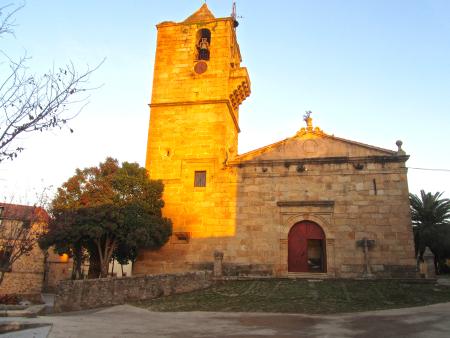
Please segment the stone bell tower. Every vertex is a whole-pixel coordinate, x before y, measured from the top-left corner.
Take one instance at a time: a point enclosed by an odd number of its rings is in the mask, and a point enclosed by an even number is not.
[[[173,220],[173,235],[169,243],[157,252],[143,251],[135,264],[134,273],[186,270],[190,266],[211,260],[216,240],[223,242],[223,237],[231,237],[235,234],[236,212],[236,169],[226,165],[236,156],[239,128],[239,106],[250,94],[250,80],[246,69],[240,66],[241,56],[236,37],[237,22],[234,17],[216,18],[204,3],[201,8],[182,22],[163,22],[157,25],[158,31],[148,138],[146,165],[152,179],[162,179],[165,185],[163,215]]]

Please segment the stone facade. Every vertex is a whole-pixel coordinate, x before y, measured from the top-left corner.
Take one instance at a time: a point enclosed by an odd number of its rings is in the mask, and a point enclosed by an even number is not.
[[[123,304],[127,302],[147,300],[169,295],[197,290],[204,289],[212,285],[212,273],[203,271],[198,272],[190,272],[181,274],[163,275],[148,275],[144,277],[109,278],[82,280],[64,281],[60,282],[55,299],[54,308],[54,312],[74,311]]]
[[[73,259],[69,258],[67,254],[60,255],[56,253],[51,249],[49,249],[45,261],[45,271],[44,280],[43,291],[48,292],[55,292],[56,289],[59,282],[63,280],[67,280],[71,279],[72,272],[73,266]]]
[[[3,281],[0,287],[0,294],[19,294],[26,298],[30,295],[34,300],[35,295],[39,295],[42,291],[44,271],[44,252],[36,246],[35,246],[29,255],[24,255],[15,262],[12,268],[11,272],[6,273]]]
[[[34,301],[40,301],[40,293],[49,285],[51,291],[60,280],[70,278],[70,270],[71,264],[68,259],[61,260],[61,256],[53,253],[51,249],[48,253],[40,249],[36,241],[30,252],[21,256],[14,262],[10,271],[5,273],[4,279],[0,286],[0,294],[19,294],[22,298]],[[4,254],[3,251],[12,243],[12,239],[18,238],[15,234],[27,223],[31,224],[31,233],[36,236],[44,231],[48,219],[48,215],[42,208],[31,206],[2,203],[0,203],[0,262]]]
[[[5,273],[4,279],[0,287],[0,294],[20,294],[24,297],[30,297],[34,299],[36,295],[40,294],[43,286],[44,266],[44,252],[36,244],[28,254],[24,254],[14,262],[10,271]],[[21,238],[17,234],[25,224],[29,224],[31,233],[38,234],[46,220],[47,215],[43,209],[30,206],[0,203],[0,256],[0,261],[6,255],[15,255],[16,249],[11,249],[15,238]]]
[[[174,226],[174,235],[169,245],[170,255],[189,256],[186,260],[167,260],[166,248],[157,253],[161,259],[152,259],[155,253],[143,251],[132,273],[185,271],[187,262],[204,262],[204,250],[194,250],[190,243],[212,242],[204,247],[207,251],[225,238],[234,236],[236,229],[236,169],[225,165],[226,161],[237,156],[238,106],[250,93],[250,82],[246,69],[240,66],[240,53],[235,34],[234,22],[231,18],[215,19],[204,4],[197,13],[181,23],[165,22],[159,24],[152,96],[146,167],[152,179],[162,179],[165,185],[164,202],[164,215],[172,219]],[[199,60],[197,46],[202,30],[207,30],[210,35],[210,60]],[[206,172],[205,186],[194,187],[195,172]],[[203,73],[195,71],[197,64],[206,65],[207,71]],[[212,251],[207,255],[212,257]]]
[[[383,149],[332,136],[313,126],[309,115],[305,119],[308,125],[291,138],[242,155],[237,154],[239,105],[250,93],[250,82],[246,69],[240,66],[241,57],[237,41],[234,18],[215,19],[205,5],[182,23],[166,22],[159,24],[152,97],[146,166],[152,179],[162,179],[165,185],[163,214],[173,220],[174,234],[169,243],[156,252],[142,250],[134,267],[133,274],[182,271],[205,268],[213,269],[214,251],[223,252],[223,270],[225,275],[309,276],[307,271],[298,272],[288,266],[289,237],[293,228],[307,221],[320,228],[324,235],[309,246],[319,245],[321,249],[321,271],[313,275],[325,277],[396,276],[415,276],[415,268],[405,163],[408,158],[399,142],[397,151]],[[199,60],[196,48],[199,36],[206,28],[210,33],[209,60]],[[206,172],[206,186],[196,186],[196,174]],[[374,245],[365,252],[358,244],[360,240],[370,240]],[[198,71],[198,63],[206,63],[206,70]]]
[[[366,238],[374,239],[375,245],[369,252],[371,269],[375,275],[395,277],[414,276],[413,243],[409,209],[408,191],[405,162],[408,158],[401,149],[396,152],[381,149],[330,136],[317,129],[302,130],[292,138],[240,156],[230,164],[239,167],[239,178],[237,223],[241,231],[237,235],[241,247],[245,247],[248,259],[254,264],[271,264],[275,275],[288,275],[288,235],[291,228],[300,221],[307,220],[317,223],[325,232],[326,275],[330,277],[360,277],[365,265],[363,250],[357,247],[357,241]]]

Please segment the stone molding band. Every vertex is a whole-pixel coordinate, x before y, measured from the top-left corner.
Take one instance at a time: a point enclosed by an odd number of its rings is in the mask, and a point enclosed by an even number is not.
[[[286,166],[302,164],[332,164],[355,163],[382,163],[401,162],[405,162],[409,159],[409,155],[402,155],[398,156],[376,156],[354,157],[331,157],[309,158],[295,159],[265,160],[251,161],[241,160],[230,161],[227,163],[231,166],[237,166],[241,167],[246,166],[277,165],[282,165]]]
[[[157,107],[183,106],[194,105],[219,104],[226,104],[229,110],[230,115],[232,119],[236,129],[239,134],[241,132],[236,116],[235,111],[230,102],[230,100],[225,99],[221,99],[219,100],[210,100],[190,101],[170,102],[154,103],[150,103],[149,106],[150,108]]]
[[[335,203],[334,201],[278,201],[276,206],[283,207],[292,207],[303,206],[324,207],[334,207]]]

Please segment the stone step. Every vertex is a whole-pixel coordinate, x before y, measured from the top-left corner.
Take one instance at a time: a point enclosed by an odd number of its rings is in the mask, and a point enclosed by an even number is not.
[[[303,279],[322,279],[331,278],[326,274],[328,273],[320,273],[300,272],[289,272],[288,274],[288,278]]]

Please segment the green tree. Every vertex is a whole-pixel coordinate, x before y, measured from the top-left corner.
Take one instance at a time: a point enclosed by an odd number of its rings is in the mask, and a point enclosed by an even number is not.
[[[420,197],[414,194],[410,194],[410,198],[411,215],[413,227],[416,257],[418,259],[422,259],[423,253],[427,245],[435,255],[438,260],[450,255],[450,200],[446,198],[442,198],[443,192],[432,193],[421,190]]]
[[[449,224],[450,216],[450,200],[446,198],[442,198],[443,192],[437,192],[433,194],[429,192],[427,193],[423,190],[420,191],[420,197],[414,194],[410,194],[411,214],[413,225],[419,227],[424,227],[439,224]]]
[[[50,229],[46,234],[39,239],[39,245],[44,249],[51,247],[59,254],[68,254],[73,260],[72,279],[78,279],[82,278],[82,265],[84,261],[86,251],[83,244],[84,237],[80,227],[76,227],[74,222],[75,212],[70,210],[54,209],[54,214],[48,223],[48,229]],[[60,222],[62,218],[64,218],[64,222]]]
[[[121,264],[135,260],[139,249],[144,248],[156,249],[167,242],[172,230],[171,220],[162,217],[161,209],[164,205],[162,198],[163,186],[162,182],[149,179],[146,169],[141,167],[136,163],[130,163],[124,162],[120,167],[116,159],[108,158],[97,167],[87,168],[83,170],[77,169],[76,174],[72,177],[59,188],[51,209],[52,219],[48,233],[41,242],[46,247],[56,244],[60,248],[67,247],[75,256],[75,248],[80,246],[89,252],[91,265],[98,265],[100,269],[100,276],[105,277],[108,272],[108,266],[113,256],[119,258]]]

